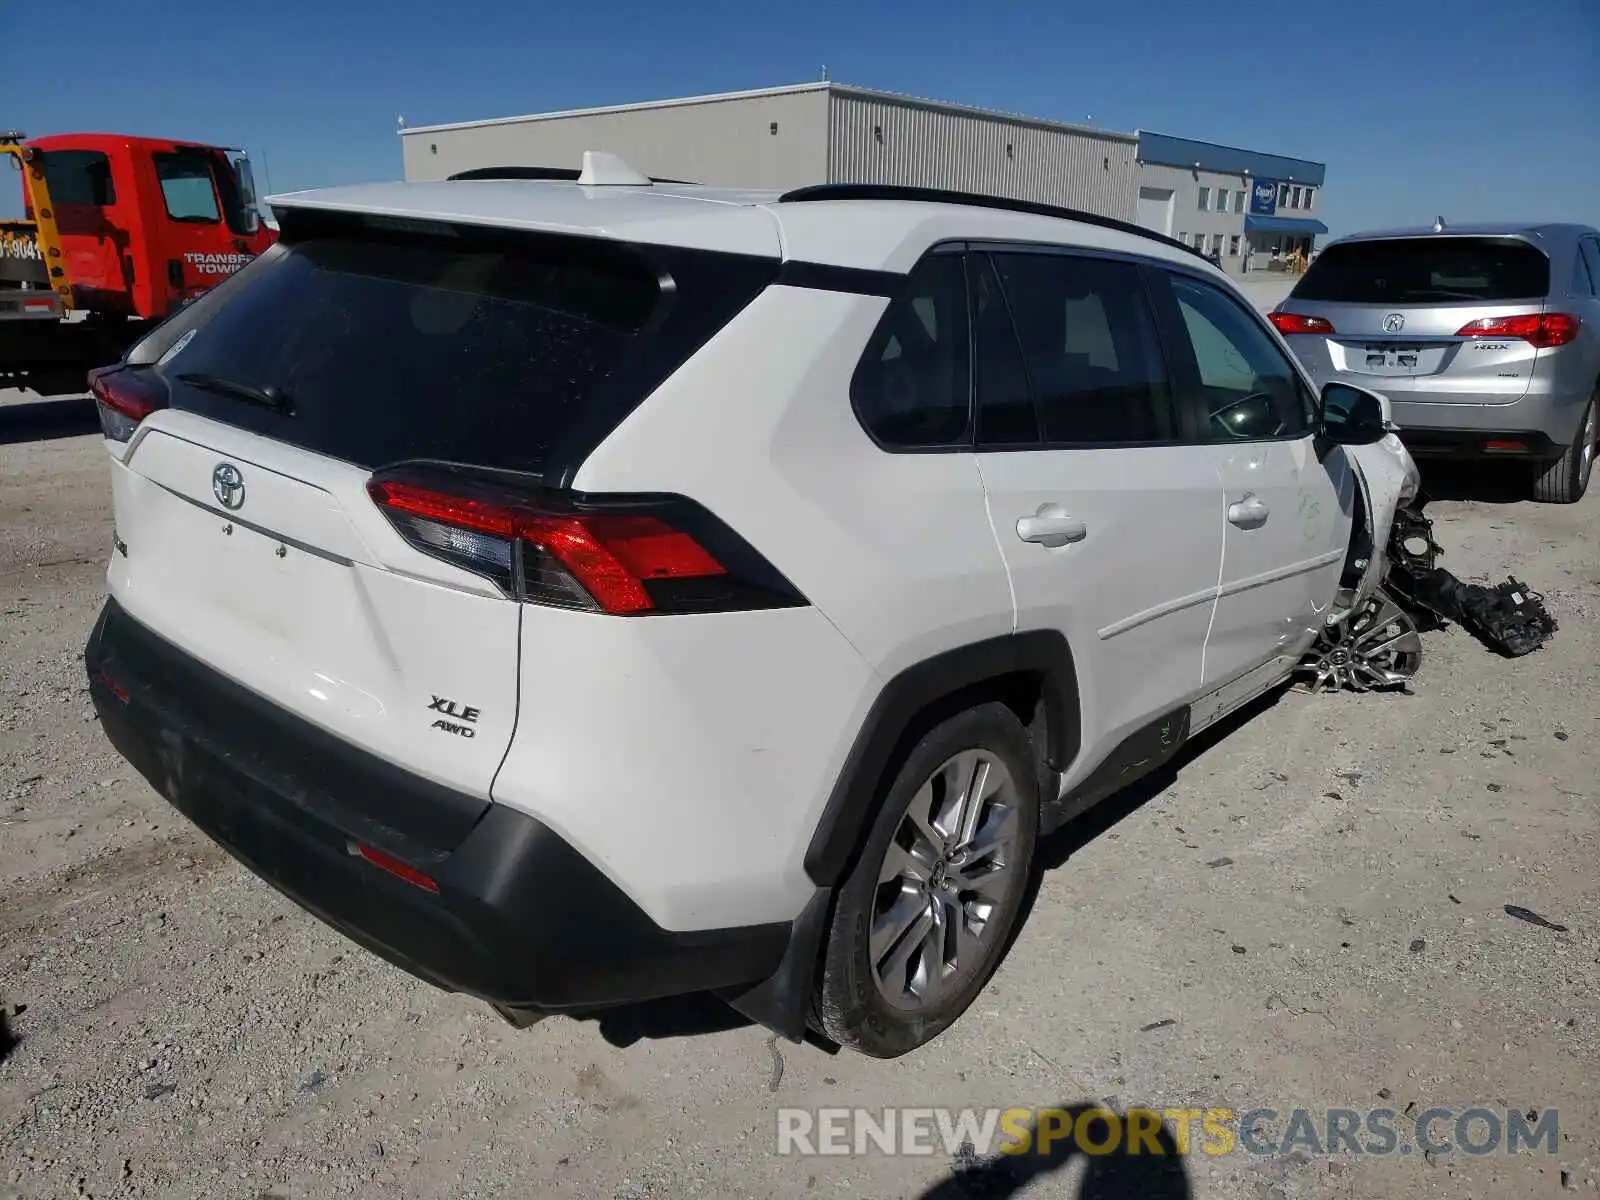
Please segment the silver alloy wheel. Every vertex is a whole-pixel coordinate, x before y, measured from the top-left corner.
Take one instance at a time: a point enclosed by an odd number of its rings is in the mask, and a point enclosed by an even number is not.
[[[1414,676],[1421,665],[1421,640],[1413,619],[1380,587],[1351,615],[1334,626],[1324,628],[1317,642],[1299,666],[1300,673],[1311,676],[1304,686],[1311,691],[1336,691],[1346,688],[1359,692],[1402,686]]]
[[[1012,873],[1018,865],[1019,799],[1016,784],[1004,762],[986,750],[969,750],[950,757],[914,794],[880,865],[869,936],[869,956],[875,982],[888,1005],[903,1010],[922,1010],[970,978],[987,954],[1002,916],[1000,905],[1013,902]]]

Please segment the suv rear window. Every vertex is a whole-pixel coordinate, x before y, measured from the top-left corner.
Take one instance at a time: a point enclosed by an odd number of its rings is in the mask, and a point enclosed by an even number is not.
[[[288,246],[273,261],[256,263],[225,300],[200,316],[193,336],[160,365],[178,406],[370,468],[418,457],[539,473],[554,446],[580,422],[593,419],[597,392],[621,384],[627,411],[710,336],[698,327],[730,317],[726,276],[715,302],[706,298],[708,266],[695,279],[683,261],[673,264],[674,303],[664,296],[661,267],[619,244],[578,238],[462,232],[449,237],[320,235]],[[181,382],[188,375],[208,375],[288,395],[291,415]],[[768,270],[743,290],[741,306],[772,276]]]
[[[1292,298],[1313,301],[1388,304],[1529,300],[1543,298],[1549,290],[1549,261],[1544,252],[1517,238],[1463,237],[1434,237],[1378,240],[1331,245],[1318,256],[1291,294]]]

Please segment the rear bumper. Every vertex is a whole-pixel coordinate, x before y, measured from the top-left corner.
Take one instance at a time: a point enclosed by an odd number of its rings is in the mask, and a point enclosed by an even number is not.
[[[110,742],[166,799],[252,871],[346,936],[429,983],[531,1013],[583,1010],[708,990],[738,990],[776,973],[794,933],[791,923],[688,932],[669,931],[656,925],[607,877],[560,836],[531,816],[413,779],[400,803],[383,803],[396,795],[396,767],[306,725],[297,749],[296,719],[274,708],[263,723],[238,717],[265,702],[153,634],[108,599],[85,653],[93,702]],[[433,887],[408,882],[359,854],[361,844],[419,871]]]
[[[1554,441],[1549,434],[1541,430],[1499,430],[1491,433],[1478,429],[1408,427],[1396,417],[1401,427],[1397,435],[1413,456],[1420,459],[1519,459],[1542,460],[1559,457],[1566,447]]]

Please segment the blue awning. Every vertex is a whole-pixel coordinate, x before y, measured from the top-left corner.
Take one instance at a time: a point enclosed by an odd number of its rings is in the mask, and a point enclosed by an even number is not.
[[[1279,233],[1295,235],[1315,235],[1328,233],[1328,227],[1319,220],[1311,218],[1296,218],[1272,216],[1246,215],[1244,226],[1246,232]]]

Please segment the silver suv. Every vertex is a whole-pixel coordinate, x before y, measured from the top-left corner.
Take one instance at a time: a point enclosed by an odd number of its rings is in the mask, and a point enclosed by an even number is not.
[[[1270,318],[1320,385],[1334,380],[1378,390],[1388,397],[1403,440],[1416,456],[1523,458],[1534,463],[1534,498],[1555,503],[1575,503],[1586,491],[1596,445],[1596,410],[1600,403],[1600,235],[1593,227],[1565,224],[1446,227],[1442,219],[1429,229],[1357,234],[1331,242]]]

